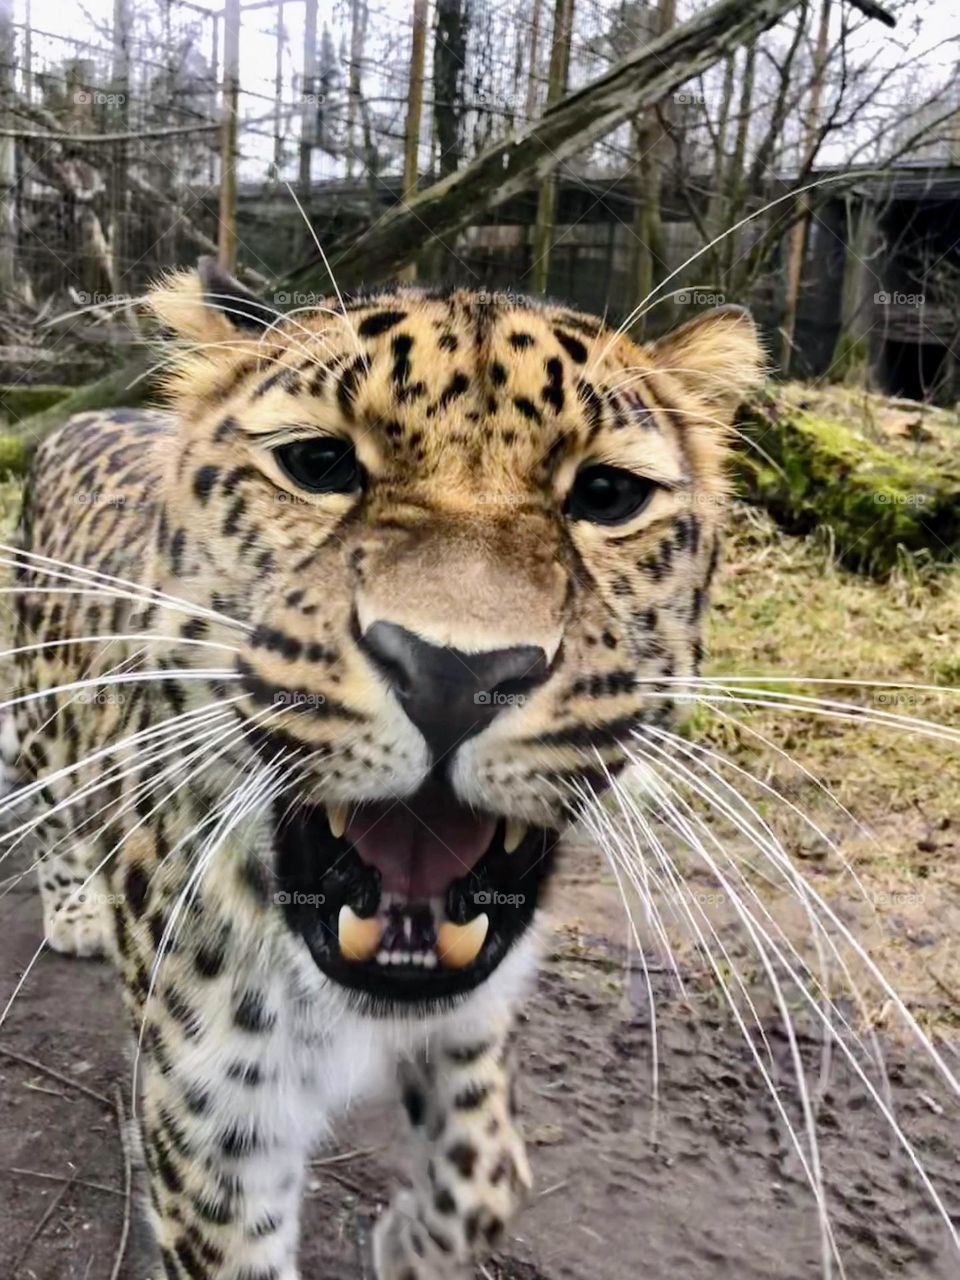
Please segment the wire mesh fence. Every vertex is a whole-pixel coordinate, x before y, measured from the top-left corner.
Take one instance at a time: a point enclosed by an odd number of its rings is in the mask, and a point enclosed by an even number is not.
[[[109,0],[60,14],[52,3],[6,0],[10,17],[0,55],[0,179],[8,195],[0,236],[0,287],[16,279],[37,300],[59,291],[106,304],[136,293],[162,269],[215,249],[218,236],[227,9],[178,0],[156,5]],[[284,182],[296,182],[322,226],[375,216],[400,195],[411,54],[409,6],[348,0],[318,12],[316,0],[271,0],[239,7],[238,118],[239,257],[250,272],[269,277],[301,242]],[[542,0],[467,5],[438,0],[430,20],[438,46],[448,33],[450,59],[462,59],[461,74],[451,81],[438,54],[427,60],[417,166],[422,182],[448,170],[539,115],[547,92],[552,12]],[[569,84],[586,81],[615,58],[625,25],[595,0],[578,6]],[[623,130],[584,156],[583,169],[613,175],[625,167]]]

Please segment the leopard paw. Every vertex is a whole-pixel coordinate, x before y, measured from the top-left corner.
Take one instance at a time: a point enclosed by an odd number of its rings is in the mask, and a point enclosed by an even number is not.
[[[86,901],[74,903],[67,901],[56,908],[44,908],[44,938],[48,947],[60,954],[87,958],[105,956],[109,949],[109,924],[104,910],[98,905]]]
[[[434,1234],[423,1221],[415,1192],[405,1191],[398,1194],[376,1224],[373,1240],[374,1269],[377,1280],[467,1280],[470,1270],[455,1260],[452,1243],[443,1234]]]
[[[508,1130],[500,1143],[480,1151],[464,1140],[454,1143],[440,1157],[429,1162],[429,1191],[402,1191],[377,1224],[374,1235],[374,1257],[377,1280],[460,1280],[473,1275],[473,1265],[500,1244],[507,1222],[516,1214],[529,1195],[531,1176],[522,1141],[516,1131]]]

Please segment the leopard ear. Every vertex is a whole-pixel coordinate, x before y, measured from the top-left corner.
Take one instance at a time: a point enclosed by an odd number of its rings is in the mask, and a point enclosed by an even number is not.
[[[200,257],[196,271],[177,272],[167,276],[147,297],[148,305],[163,325],[177,336],[194,341],[213,342],[234,337],[256,337],[279,318],[279,313],[259,300],[229,273],[221,269],[213,257]]]
[[[708,412],[728,423],[741,402],[762,383],[766,359],[755,325],[748,311],[739,306],[724,305],[698,315],[653,344],[649,349],[659,370],[681,384],[686,392],[697,398]]]

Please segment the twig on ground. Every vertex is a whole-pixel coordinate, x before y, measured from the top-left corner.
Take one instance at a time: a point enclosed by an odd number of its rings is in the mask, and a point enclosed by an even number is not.
[[[318,1168],[345,1162],[357,1158],[378,1153],[384,1149],[382,1145],[372,1147],[356,1149],[350,1151],[316,1159],[310,1162],[310,1168]]]
[[[668,966],[649,959],[645,967],[634,957],[623,958],[570,951],[553,951],[548,957],[549,962],[564,962],[584,964],[607,969],[611,971],[646,972],[651,974],[670,973],[674,971]]]
[[[124,1209],[120,1235],[109,1280],[118,1280],[125,1255],[130,1229],[133,1173],[132,1168],[132,1155],[126,1129],[126,1121],[122,1093],[119,1085],[114,1085],[115,1111],[124,1160]]]
[[[14,1262],[11,1273],[12,1280],[16,1279],[22,1265],[29,1254],[34,1244],[39,1237],[76,1180],[75,1176],[65,1180],[64,1184],[53,1198],[51,1202],[37,1223]]]
[[[101,1105],[113,1109],[113,1104],[110,1099],[85,1085],[35,1059],[25,1056],[0,1045],[0,1055],[38,1071],[84,1094]]]
[[[960,1003],[960,994],[928,965],[927,972],[939,990],[950,999],[952,1006],[957,1007]]]
[[[322,1171],[324,1175],[330,1178],[362,1200],[368,1199],[370,1194],[368,1189],[358,1182],[339,1172],[333,1169],[327,1168]]]
[[[538,1201],[543,1199],[567,1187],[570,1183],[570,1179],[564,1179],[549,1186],[539,1193],[535,1198]]]
[[[65,1175],[16,1167],[11,1167],[3,1172],[20,1177],[29,1177],[62,1184],[72,1181],[79,1187],[87,1188],[119,1197],[123,1197],[124,1192],[119,1188],[73,1176],[73,1178]]]
[[[26,1080],[22,1086],[33,1092],[37,1092],[63,1100],[65,1100],[65,1095],[58,1091],[46,1088],[42,1086],[36,1085]]]

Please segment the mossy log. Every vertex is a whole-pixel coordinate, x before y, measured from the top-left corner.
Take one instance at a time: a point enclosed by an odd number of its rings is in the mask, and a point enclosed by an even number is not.
[[[66,393],[38,412],[34,412],[15,424],[0,428],[0,474],[22,475],[27,471],[31,457],[41,440],[62,425],[74,414],[99,409],[136,406],[143,403],[156,390],[156,382],[151,371],[157,360],[156,353],[145,348],[138,351],[120,368],[83,387],[74,390],[66,389]]]
[[[0,384],[0,418],[15,425],[30,416],[39,413],[57,403],[71,393],[72,387],[53,384],[28,385],[14,384]]]
[[[764,507],[785,530],[803,535],[818,527],[832,528],[838,559],[848,567],[880,577],[887,576],[897,562],[901,548],[911,552],[925,551],[936,561],[951,561],[960,551],[960,469],[939,455],[899,452],[868,439],[840,421],[803,409],[785,406],[770,397],[744,407],[738,416],[738,428],[742,434],[735,456],[734,469],[739,496]]]

